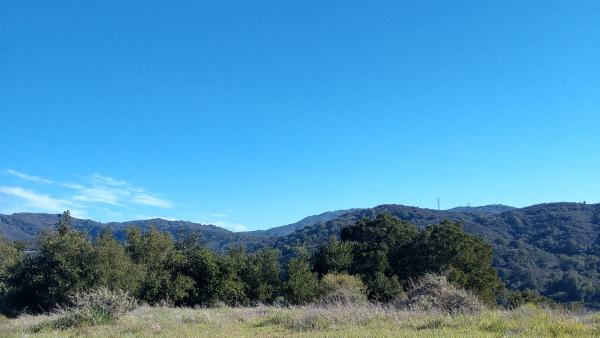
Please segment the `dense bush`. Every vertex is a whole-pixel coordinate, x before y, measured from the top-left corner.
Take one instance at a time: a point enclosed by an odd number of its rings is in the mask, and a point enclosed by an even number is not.
[[[93,325],[111,322],[117,319],[128,312],[134,310],[137,306],[136,300],[126,292],[118,290],[114,291],[106,288],[98,288],[98,289],[86,292],[77,293],[71,296],[71,306],[65,310],[62,310],[58,318],[49,324],[57,328],[65,328],[84,325]]]
[[[403,289],[401,284],[396,275],[388,276],[381,271],[377,271],[374,276],[365,276],[366,282],[368,289],[368,293],[369,299],[379,302],[386,302],[390,301],[394,299],[401,293]]]
[[[109,288],[113,290],[123,290],[128,292],[133,295],[139,294],[143,276],[141,266],[134,263],[121,243],[118,242],[110,231],[105,231],[99,236],[94,244],[94,254],[93,263],[95,267],[94,271],[94,280],[98,286]]]
[[[457,286],[470,290],[485,302],[493,305],[496,301],[496,295],[502,286],[497,274],[492,265],[492,247],[481,240],[465,233],[462,227],[458,224],[446,221],[439,224],[429,226],[420,232],[412,243],[396,251],[393,262],[394,270],[404,280],[417,278],[425,272],[431,272],[435,273],[448,272],[448,279]]]
[[[95,286],[97,281],[95,272],[97,271],[94,264],[95,254],[91,241],[85,234],[73,230],[70,225],[71,219],[69,212],[65,212],[60,218],[57,227],[57,231],[42,234],[38,240],[39,253],[27,256],[15,270],[9,281],[12,289],[6,300],[10,305],[12,309],[27,309],[31,311],[47,310],[59,305],[67,304],[71,294],[83,291]]]
[[[346,274],[329,273],[324,275],[321,281],[321,295],[319,299],[320,302],[328,304],[338,304],[336,303],[346,304],[363,303],[367,301],[366,288],[362,281],[358,277]]]
[[[0,236],[0,300],[4,296],[9,293],[9,286],[10,288],[9,279],[14,269],[19,263],[23,257],[22,250],[16,245],[12,243],[4,238]]]
[[[362,220],[342,230],[342,241],[352,243],[353,260],[348,270],[354,274],[361,275],[368,287],[369,298],[379,301],[388,301],[396,297],[403,288],[408,286],[408,282],[429,272],[436,273],[447,271],[451,282],[474,293],[487,303],[493,305],[496,301],[496,293],[503,288],[496,272],[492,267],[492,247],[476,237],[466,234],[460,225],[447,221],[418,230],[415,226],[384,213],[371,220]]]
[[[245,292],[249,300],[254,303],[269,303],[273,302],[278,293],[280,286],[279,252],[271,249],[264,249],[253,255],[245,255],[240,274],[244,284]]]
[[[316,301],[320,293],[320,286],[317,274],[313,272],[308,257],[308,253],[304,251],[300,251],[297,258],[293,258],[289,261],[287,269],[288,273],[288,277],[285,286],[285,290],[288,302],[292,304],[304,304]]]
[[[457,288],[449,282],[446,276],[437,274],[428,273],[415,282],[411,284],[411,286],[402,299],[398,300],[397,304],[408,308],[412,310],[427,311],[438,311],[450,313],[464,313],[477,312],[484,309],[483,303],[474,295],[463,289]]]
[[[315,255],[314,260],[315,271],[321,275],[321,276],[330,272],[337,273],[347,273],[353,262],[353,257],[352,250],[353,252],[352,242],[338,240],[336,237],[332,237],[323,245],[319,248]]]

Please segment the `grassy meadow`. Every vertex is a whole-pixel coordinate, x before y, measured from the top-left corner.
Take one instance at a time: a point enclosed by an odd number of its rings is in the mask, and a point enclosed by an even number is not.
[[[95,325],[83,325],[61,329],[55,325],[60,321],[61,314],[31,316],[25,315],[15,319],[0,318],[0,336],[5,337],[215,337],[431,337],[589,337],[600,336],[600,314],[551,310],[527,305],[511,311],[499,310],[487,310],[474,314],[453,314],[400,310],[385,306],[370,304],[357,305],[342,305],[291,307],[280,308],[268,306],[233,308],[229,307],[201,309],[142,306],[112,322]]]

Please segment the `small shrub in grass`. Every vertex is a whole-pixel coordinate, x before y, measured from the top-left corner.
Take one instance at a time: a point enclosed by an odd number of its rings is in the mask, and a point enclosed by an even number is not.
[[[366,288],[362,281],[353,275],[330,273],[323,276],[321,283],[322,285],[322,294],[318,302],[329,304],[335,304],[339,303],[343,304],[360,303],[364,303],[367,301]]]
[[[101,324],[110,322],[131,311],[137,307],[137,301],[131,296],[127,292],[119,290],[115,291],[104,288],[100,288],[95,290],[75,294],[71,297],[72,307],[65,310],[60,310],[60,317],[48,324],[55,328],[66,328],[76,326]]]
[[[485,308],[482,302],[475,296],[465,290],[456,287],[449,283],[446,276],[429,273],[423,276],[411,285],[410,289],[406,292],[405,296],[397,301],[397,305],[406,307],[412,310],[429,311],[438,311],[450,313],[472,313],[481,311]]]

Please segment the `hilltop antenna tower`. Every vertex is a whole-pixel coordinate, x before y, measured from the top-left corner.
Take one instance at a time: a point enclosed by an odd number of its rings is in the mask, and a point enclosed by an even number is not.
[[[437,201],[437,205],[438,211],[441,210],[441,206],[440,199],[438,196]]]

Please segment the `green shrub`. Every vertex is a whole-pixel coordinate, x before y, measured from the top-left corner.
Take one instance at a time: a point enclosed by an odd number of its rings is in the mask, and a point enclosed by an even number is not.
[[[391,301],[395,299],[401,294],[402,290],[402,286],[398,279],[395,275],[390,277],[386,276],[383,272],[376,272],[374,277],[366,280],[368,291],[368,295],[369,299],[379,302],[387,302]]]
[[[98,279],[95,273],[96,266],[94,262],[95,254],[94,249],[86,233],[80,232],[73,228],[70,214],[67,210],[60,216],[55,230],[41,233],[36,242],[37,254],[25,255],[11,271],[11,276],[7,279],[10,292],[7,294],[6,301],[11,314],[22,312],[42,312],[50,310],[57,306],[68,306],[70,294],[80,292],[96,286]]]
[[[320,292],[319,288],[320,286],[317,274],[312,271],[308,258],[308,254],[302,250],[298,257],[291,259],[288,263],[288,279],[284,286],[287,302],[295,305],[311,303],[319,296]]]
[[[344,304],[359,303],[363,303],[367,301],[366,288],[362,281],[358,278],[352,275],[344,274],[329,273],[323,276],[321,283],[322,285],[322,294],[320,298],[320,302],[325,303],[339,303]]]
[[[316,272],[321,276],[331,272],[338,273],[347,273],[353,262],[353,246],[352,242],[340,241],[336,237],[331,237],[328,241],[321,246],[314,256],[314,267]]]

